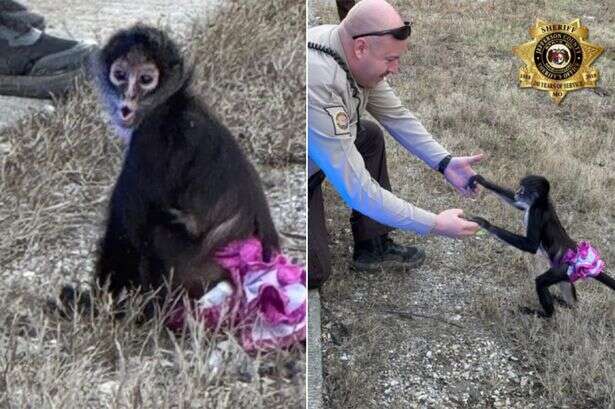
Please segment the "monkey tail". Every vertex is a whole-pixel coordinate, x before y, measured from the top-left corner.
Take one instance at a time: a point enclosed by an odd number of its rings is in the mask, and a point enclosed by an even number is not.
[[[269,260],[273,254],[279,252],[280,246],[279,236],[272,221],[267,219],[263,224],[262,220],[257,227],[257,233],[261,241],[263,249],[263,256],[265,260]]]
[[[595,277],[594,278],[611,289],[615,291],[615,279],[614,279],[604,272],[602,272],[602,273]]]

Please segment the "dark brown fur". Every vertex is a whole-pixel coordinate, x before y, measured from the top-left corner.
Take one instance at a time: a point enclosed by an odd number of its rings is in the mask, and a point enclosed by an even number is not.
[[[267,255],[279,248],[278,236],[271,217],[259,176],[230,133],[189,90],[189,73],[174,43],[162,32],[154,28],[138,25],[116,33],[102,49],[95,62],[98,69],[98,85],[108,106],[122,98],[122,90],[116,89],[109,81],[109,68],[113,61],[134,50],[142,50],[149,61],[154,61],[161,73],[159,87],[142,101],[137,125],[131,130],[130,145],[110,200],[105,236],[101,241],[95,273],[97,284],[108,289],[116,296],[124,289],[158,290],[172,276],[173,287],[181,286],[193,298],[201,297],[209,285],[225,277],[226,273],[213,260],[214,251],[232,241],[256,236],[260,239]]]

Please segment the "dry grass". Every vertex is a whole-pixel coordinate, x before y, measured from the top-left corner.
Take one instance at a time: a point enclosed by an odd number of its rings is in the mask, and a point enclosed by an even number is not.
[[[608,266],[615,264],[615,177],[608,166],[615,161],[615,67],[615,9],[608,2],[570,1],[561,0],[519,4],[502,1],[396,1],[397,6],[414,21],[409,51],[402,61],[402,73],[390,79],[394,88],[408,106],[443,145],[456,154],[487,153],[487,159],[476,169],[496,181],[511,186],[528,173],[544,174],[552,183],[552,195],[561,219],[573,238],[589,240],[599,248]],[[580,303],[574,311],[559,310],[557,318],[548,322],[520,315],[516,310],[519,305],[537,306],[532,278],[536,270],[532,259],[491,239],[464,240],[460,255],[454,259],[446,254],[453,244],[441,238],[419,240],[399,233],[399,238],[407,243],[421,243],[430,254],[429,268],[455,267],[446,274],[480,279],[481,286],[471,289],[475,318],[501,335],[500,340],[513,348],[536,375],[538,382],[528,400],[539,403],[539,407],[615,407],[615,354],[612,347],[615,336],[615,295],[594,282],[578,284]],[[517,88],[517,69],[523,64],[511,52],[512,46],[529,41],[527,30],[537,17],[566,22],[579,17],[590,30],[590,40],[607,49],[594,65],[601,71],[599,84],[608,94],[599,95],[590,90],[571,92],[559,107],[554,104],[547,93]],[[393,142],[387,146],[394,192],[423,207],[437,212],[452,207],[459,207],[513,230],[520,231],[521,215],[505,207],[493,197],[484,195],[476,201],[462,200],[435,174]],[[336,277],[325,288],[323,299],[347,300],[353,296],[352,288],[362,281],[346,272],[351,240],[345,221],[346,210],[333,193],[329,192],[327,214],[332,235]],[[348,371],[367,373],[374,368],[366,366],[351,369],[329,368],[343,390],[332,391],[332,407],[343,407],[345,402],[358,402],[362,391],[374,389],[365,377],[345,387]],[[319,23],[337,23],[334,7],[317,2],[315,15],[321,18]],[[374,351],[354,351],[367,356]],[[469,297],[460,293],[459,300]]]
[[[283,164],[288,161],[305,164],[305,5],[300,2],[285,1],[267,2],[256,7],[241,1],[229,2],[224,23],[216,23],[211,27],[200,26],[191,34],[194,40],[192,49],[197,69],[197,87],[208,100],[219,101],[213,107],[235,134],[239,135],[245,148],[263,163]],[[213,17],[217,22],[221,18]]]
[[[9,151],[0,156],[0,275],[0,323],[0,407],[118,407],[304,407],[304,347],[248,357],[228,334],[208,334],[196,328],[183,336],[172,335],[157,323],[135,325],[133,313],[125,321],[114,321],[107,312],[94,319],[78,316],[71,322],[57,320],[42,311],[47,297],[55,295],[67,280],[87,281],[92,268],[93,254],[99,236],[109,192],[117,174],[123,155],[121,143],[109,135],[90,86],[84,83],[69,99],[56,103],[56,112],[31,116],[12,128],[1,130],[0,141]],[[230,2],[210,21],[196,21],[191,33],[176,34],[195,57],[197,64],[194,87],[241,140],[259,166],[304,162],[304,6],[293,2]]]

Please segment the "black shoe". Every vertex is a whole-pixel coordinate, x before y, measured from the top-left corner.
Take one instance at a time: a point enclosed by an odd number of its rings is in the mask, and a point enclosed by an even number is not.
[[[81,43],[44,34],[32,45],[19,47],[9,46],[8,40],[0,39],[0,94],[7,95],[41,98],[49,98],[51,94],[62,95],[73,87],[75,78],[83,72],[90,56],[98,47],[90,43]]]
[[[394,268],[399,267],[410,268],[414,268],[423,264],[425,257],[424,251],[412,246],[403,246],[396,244],[386,235],[355,243],[352,266],[356,271],[376,271],[382,268]]]
[[[18,11],[14,12],[10,12],[4,13],[5,17],[20,22],[29,27],[32,27],[42,31],[44,31],[45,27],[45,20],[43,16],[39,14],[27,11]]]
[[[5,20],[12,21],[17,21],[22,23],[29,27],[33,27],[43,31],[45,28],[45,20],[43,16],[39,14],[28,11],[26,7],[14,0],[0,0],[0,13]]]

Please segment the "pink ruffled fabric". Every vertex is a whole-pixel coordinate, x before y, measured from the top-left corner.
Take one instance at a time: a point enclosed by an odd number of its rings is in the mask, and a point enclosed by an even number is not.
[[[605,263],[601,259],[598,250],[591,246],[590,242],[582,241],[578,243],[576,251],[569,249],[567,251],[562,259],[562,262],[569,264],[567,273],[571,284],[580,279],[585,279],[589,277],[596,277],[605,269]]]
[[[232,242],[215,253],[216,261],[229,272],[230,280],[221,282],[198,301],[194,309],[197,319],[210,328],[215,330],[224,325],[236,328],[243,347],[248,351],[276,347],[286,347],[305,339],[306,323],[306,305],[307,291],[305,286],[306,278],[305,270],[299,266],[288,261],[284,255],[276,254],[267,262],[263,261],[262,246],[257,238]],[[186,310],[182,307],[174,311],[166,324],[173,330],[181,329],[185,319]]]

